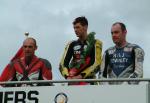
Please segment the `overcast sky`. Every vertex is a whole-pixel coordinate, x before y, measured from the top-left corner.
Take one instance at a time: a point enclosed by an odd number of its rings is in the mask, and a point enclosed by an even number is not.
[[[66,43],[71,40],[77,39],[74,33],[72,22],[75,18],[79,16],[84,16],[88,18],[89,24],[89,32],[94,31],[97,33],[95,37],[103,42],[103,52],[109,47],[114,45],[112,41],[110,32],[111,26],[114,22],[119,21],[125,23],[127,27],[128,32],[127,37],[127,41],[133,43],[137,44],[143,48],[145,52],[144,69],[144,77],[149,79],[150,75],[150,67],[149,63],[150,57],[150,33],[150,0],[0,0],[0,74],[3,69],[21,46],[23,41],[25,38],[24,33],[29,31],[30,36],[34,37],[37,41],[38,45],[38,49],[36,52],[37,56],[48,59],[52,63],[53,75],[55,80],[62,79],[59,71],[58,70],[58,66],[65,47]]]

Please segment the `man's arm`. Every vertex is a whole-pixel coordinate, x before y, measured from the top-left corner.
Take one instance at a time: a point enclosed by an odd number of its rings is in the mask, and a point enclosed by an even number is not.
[[[52,68],[50,62],[48,60],[41,58],[40,59],[43,63],[43,65],[40,72],[39,79],[37,80],[52,80]],[[37,86],[51,86],[54,84],[52,83],[38,83]]]
[[[1,75],[0,80],[1,82],[6,81],[10,81],[14,78],[15,74],[15,70],[11,63],[7,65],[4,69]]]
[[[41,59],[43,62],[44,63],[42,73],[42,78],[45,80],[52,80],[52,67],[49,61],[45,59]]]
[[[134,68],[135,66],[134,71],[130,76],[130,78],[142,78],[143,76],[143,66],[144,56],[144,52],[142,48],[138,47],[134,49],[135,59],[135,65]]]
[[[3,71],[0,78],[0,82],[11,81],[15,79],[15,74],[16,76],[15,72],[16,74],[14,67],[12,66],[12,62],[6,66]],[[9,87],[13,87],[16,85],[14,84],[8,84],[6,85],[2,85],[0,86]]]
[[[95,74],[98,72],[101,62],[101,58],[102,48],[102,42],[98,40],[96,40],[95,45],[95,57],[94,55],[95,59],[94,57],[94,63],[90,66],[86,68],[86,69],[81,72],[82,78],[85,78]]]
[[[68,69],[69,67],[70,59],[71,61],[73,51],[72,50],[72,44],[71,43],[73,42],[69,42],[65,48],[65,50],[60,63],[59,68],[60,71],[63,77],[67,78],[69,75]]]
[[[100,68],[99,74],[99,78],[107,78],[108,64],[109,66],[108,62],[109,63],[108,55],[108,51],[107,49],[103,55],[102,62]]]

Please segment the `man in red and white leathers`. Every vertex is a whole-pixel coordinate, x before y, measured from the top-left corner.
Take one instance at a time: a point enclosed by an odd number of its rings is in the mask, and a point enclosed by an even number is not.
[[[23,56],[12,61],[8,64],[2,73],[0,79],[1,83],[3,81],[20,81],[37,80],[51,80],[52,78],[51,65],[49,61],[45,59],[41,58],[38,58],[35,54],[36,48],[37,50],[36,40],[33,38],[27,38],[23,43],[22,50],[23,48]],[[33,84],[36,85],[50,85],[48,84]]]

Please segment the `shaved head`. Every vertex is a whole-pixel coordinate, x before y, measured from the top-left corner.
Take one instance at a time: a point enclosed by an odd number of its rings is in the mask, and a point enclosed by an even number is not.
[[[36,40],[35,39],[30,37],[30,38],[25,39],[23,43],[23,48],[25,55],[25,57],[33,57],[33,56],[35,52],[36,49],[37,51],[37,47]]]
[[[35,39],[31,37],[28,37],[28,38],[24,40],[23,44],[24,46],[25,42],[29,42],[29,41],[34,44],[34,46],[38,47],[37,46],[37,44]]]

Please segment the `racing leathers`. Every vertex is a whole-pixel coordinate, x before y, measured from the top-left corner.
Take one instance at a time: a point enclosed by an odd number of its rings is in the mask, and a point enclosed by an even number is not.
[[[127,43],[124,47],[120,48],[115,46],[110,48],[106,50],[103,56],[101,67],[101,76],[99,77],[110,78],[142,78],[143,76],[143,67],[144,53],[143,49],[139,47],[139,46],[135,44]],[[122,83],[117,83],[113,82],[115,83],[109,83],[112,84],[120,84]]]
[[[68,43],[66,47],[62,58],[60,63],[60,67],[59,68],[62,75],[63,76],[67,79],[68,76],[70,76],[69,71],[74,70],[77,72],[76,75],[81,75],[82,77],[82,79],[92,79],[96,77],[95,75],[99,70],[101,62],[102,43],[100,40],[94,39],[94,42],[92,46],[91,47],[91,48],[87,54],[85,56],[83,52],[87,49],[89,44],[88,40],[86,40],[83,42],[82,42],[79,40],[75,40]],[[86,62],[81,62],[83,60]]]
[[[8,64],[7,66],[2,73],[0,80],[1,81],[22,81],[39,80],[51,80],[52,78],[51,65],[48,60],[36,57],[37,56],[33,56],[33,57],[30,64],[28,65],[26,65],[25,60],[25,58],[23,57],[19,59],[17,59]],[[49,83],[43,84],[42,83],[36,84],[36,83],[31,86],[49,85],[50,85]],[[21,85],[14,85],[17,86],[23,86]]]

